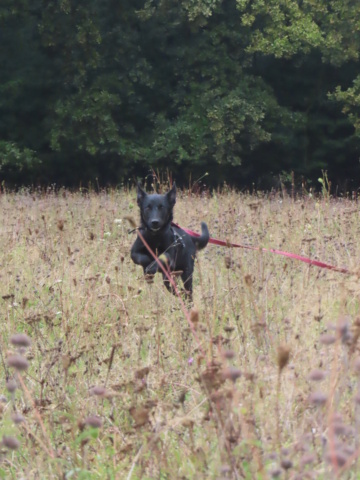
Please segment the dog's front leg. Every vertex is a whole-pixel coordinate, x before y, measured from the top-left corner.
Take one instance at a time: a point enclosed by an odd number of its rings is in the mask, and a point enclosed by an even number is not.
[[[192,271],[193,273],[193,266],[192,269],[185,269],[182,274],[181,276],[184,286],[185,292],[184,292],[186,297],[189,302],[192,302],[193,284],[193,276]]]
[[[159,271],[159,267],[156,261],[152,258],[151,259],[151,260],[147,267],[144,267],[144,273],[147,275],[154,275]]]
[[[158,271],[158,267],[156,262],[150,254],[135,252],[131,252],[131,257],[134,263],[143,267],[144,271],[144,273],[149,274],[154,274]]]
[[[158,259],[166,270],[170,273],[170,272],[173,268],[173,262],[171,258],[167,253],[162,253],[158,258]],[[154,274],[159,271],[163,271],[161,267],[158,262],[154,259],[152,257],[152,261],[144,270],[146,274]]]
[[[132,247],[131,252],[131,258],[134,263],[143,267],[145,273],[153,274],[157,272],[157,265],[155,261],[155,269],[153,265],[154,260],[150,253],[145,249],[143,244],[139,238],[137,238]],[[146,271],[151,270],[153,271]]]

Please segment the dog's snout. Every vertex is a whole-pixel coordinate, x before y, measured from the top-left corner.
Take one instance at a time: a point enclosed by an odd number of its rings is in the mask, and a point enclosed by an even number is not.
[[[160,224],[159,220],[155,220],[157,219],[151,221],[151,227],[154,228],[158,228]]]

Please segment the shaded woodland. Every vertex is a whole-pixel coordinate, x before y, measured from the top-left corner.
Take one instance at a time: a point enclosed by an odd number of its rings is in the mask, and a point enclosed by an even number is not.
[[[290,173],[315,185],[322,170],[327,170],[330,180],[344,188],[354,190],[359,186],[360,102],[360,3],[349,0],[251,0],[185,0],[132,1],[92,0],[82,1],[2,0],[0,11],[0,180],[13,185],[54,184],[75,187],[87,182],[116,186],[147,174],[151,169],[171,172],[180,184],[208,173],[206,184],[215,186],[225,181],[236,186],[252,185],[268,186],[273,178],[289,178]]]

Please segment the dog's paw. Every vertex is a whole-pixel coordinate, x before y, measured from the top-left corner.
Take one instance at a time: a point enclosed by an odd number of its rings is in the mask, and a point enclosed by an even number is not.
[[[147,275],[155,275],[157,273],[158,269],[159,268],[157,263],[156,262],[152,262],[147,268],[146,266],[145,273]]]
[[[154,282],[154,275],[152,274],[146,274],[145,277],[145,281],[149,284],[155,283]]]

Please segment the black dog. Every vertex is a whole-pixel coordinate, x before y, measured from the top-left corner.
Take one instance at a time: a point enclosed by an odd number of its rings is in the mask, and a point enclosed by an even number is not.
[[[206,246],[210,237],[206,223],[201,223],[202,234],[198,237],[193,237],[189,235],[182,229],[171,224],[173,217],[173,208],[176,202],[176,188],[175,183],[169,192],[163,195],[157,194],[147,194],[138,183],[137,192],[137,202],[140,208],[141,224],[139,231],[154,253],[159,257],[165,267],[173,271],[182,271],[181,276],[187,295],[191,300],[192,294],[192,277],[196,252]],[[161,270],[159,266],[138,236],[131,249],[131,257],[134,263],[142,266],[145,274],[152,275]],[[168,290],[174,293],[172,286],[163,272],[164,284]]]

